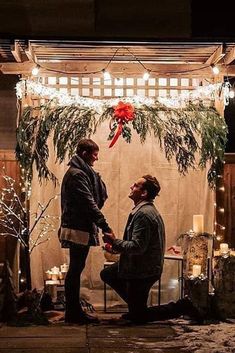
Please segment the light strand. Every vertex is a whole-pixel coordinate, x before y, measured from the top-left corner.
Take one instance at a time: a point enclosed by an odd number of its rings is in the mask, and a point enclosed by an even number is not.
[[[20,80],[16,86],[16,94],[19,100],[28,95],[29,94],[35,95],[38,97],[57,101],[58,105],[63,106],[74,104],[96,109],[98,111],[102,110],[106,107],[116,105],[118,101],[122,100],[137,106],[145,104],[146,105],[150,105],[154,104],[155,100],[151,98],[139,96],[122,97],[107,99],[95,99],[87,97],[78,96],[73,96],[69,94],[59,92],[54,88],[48,87],[38,82],[30,80]],[[190,100],[194,101],[197,100],[205,100],[209,101],[219,99],[223,96],[226,103],[229,101],[229,88],[223,83],[219,83],[215,84],[211,84],[204,86],[200,86],[188,93],[182,93],[175,97],[168,98],[164,97],[158,97],[158,101],[168,106],[174,107],[181,106],[186,102]]]

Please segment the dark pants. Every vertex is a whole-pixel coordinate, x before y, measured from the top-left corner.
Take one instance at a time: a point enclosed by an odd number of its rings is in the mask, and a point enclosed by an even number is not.
[[[141,318],[146,311],[147,307],[147,303],[149,292],[152,286],[159,278],[158,276],[148,277],[150,278],[132,279],[124,279],[119,277],[118,268],[118,263],[115,263],[103,269],[100,274],[102,280],[116,291],[119,295],[128,305],[129,312],[132,317]]]
[[[71,244],[70,249],[70,260],[69,269],[65,279],[65,297],[66,301],[65,310],[65,320],[75,320],[79,318],[79,316],[83,315],[84,313],[81,306],[80,301],[80,288],[81,274],[85,266],[86,260],[89,250],[89,246],[78,245],[76,244]]]
[[[146,312],[145,317],[146,321],[151,322],[151,321],[166,320],[181,317],[179,316],[185,315],[199,322],[203,321],[205,317],[205,312],[204,312],[195,306],[193,304],[189,298],[185,296],[185,298],[179,300],[175,302],[170,302],[167,304],[156,306],[149,307]]]

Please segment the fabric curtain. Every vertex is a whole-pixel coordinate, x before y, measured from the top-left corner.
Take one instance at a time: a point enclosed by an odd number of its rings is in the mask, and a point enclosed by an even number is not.
[[[130,186],[140,177],[145,174],[151,174],[159,180],[161,187],[160,196],[156,198],[155,204],[164,219],[166,230],[166,248],[174,245],[180,234],[192,229],[193,214],[203,214],[205,222],[205,232],[213,232],[214,202],[214,192],[209,189],[206,176],[207,170],[191,169],[185,176],[179,175],[176,163],[167,161],[155,137],[149,136],[142,145],[137,134],[133,133],[131,144],[126,143],[121,136],[112,148],[108,148],[109,142],[107,138],[109,131],[108,123],[104,123],[92,138],[100,147],[99,159],[93,168],[100,173],[106,184],[109,197],[102,211],[118,238],[122,238],[126,221],[133,204],[128,197]],[[33,287],[42,288],[44,284],[45,272],[55,266],[59,266],[69,260],[67,250],[61,250],[56,231],[50,235],[50,240],[36,247],[31,254],[31,266]],[[83,295],[96,306],[103,305],[103,284],[99,276],[100,271],[103,267],[105,260],[101,246],[91,249],[83,276]],[[67,161],[61,164],[56,163],[52,145],[50,141],[50,158],[48,164],[59,180],[59,184],[55,187],[50,181],[39,184],[36,170],[34,173],[30,206],[32,215],[39,201],[44,205],[49,198],[60,193],[60,185],[64,174],[67,169]],[[174,260],[170,264],[166,264],[167,273],[163,274],[165,279],[162,285],[166,286],[170,283],[175,267]],[[48,214],[60,216],[60,197],[51,203]],[[170,289],[165,288],[167,301],[168,300]],[[59,227],[58,221],[55,228]]]

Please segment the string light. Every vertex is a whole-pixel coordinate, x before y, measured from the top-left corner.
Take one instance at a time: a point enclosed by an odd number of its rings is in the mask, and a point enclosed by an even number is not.
[[[32,71],[32,75],[35,76],[37,76],[39,73],[40,66],[39,65],[35,65],[37,66],[33,67]]]
[[[2,189],[0,196],[0,205],[1,209],[0,226],[2,231],[0,235],[9,235],[15,237],[24,247],[28,247],[30,243],[30,254],[35,247],[45,241],[44,240],[40,241],[42,231],[41,230],[35,240],[30,238],[30,237],[36,227],[43,227],[43,235],[48,237],[47,233],[53,231],[54,227],[53,222],[60,217],[47,215],[46,212],[52,201],[55,197],[50,198],[46,205],[38,204],[38,209],[40,207],[40,211],[36,209],[36,217],[31,217],[30,222],[29,221],[29,211],[26,207],[27,203],[22,203],[20,196],[17,193],[14,186],[15,180],[8,176],[2,173],[2,177],[5,181],[6,187]],[[26,193],[26,197],[31,190],[30,182],[24,182],[24,187],[22,188]]]
[[[30,80],[20,80],[16,86],[16,93],[18,98],[21,99],[27,94],[31,94],[35,95],[39,97],[57,101],[58,105],[65,106],[75,104],[91,108],[94,108],[97,112],[101,112],[105,107],[110,106],[116,105],[121,98],[101,99],[94,99],[86,97],[78,96],[73,96],[65,93],[59,92],[54,88],[48,87],[38,82]],[[176,97],[166,98],[162,97],[158,97],[158,101],[170,107],[180,107],[185,104],[190,100],[193,101],[204,100],[209,101],[213,100],[219,96],[219,92],[223,91],[227,94],[229,93],[224,90],[224,84],[218,83],[213,85],[201,86],[192,91],[186,96],[184,94],[180,94]],[[154,105],[155,100],[151,98],[138,96],[134,96],[132,97],[123,97],[122,99],[126,102],[132,103],[134,105],[138,106],[143,104],[148,105]]]
[[[218,67],[219,66],[217,66],[213,64],[211,64],[211,68],[214,74],[217,75],[218,75],[220,71]]]
[[[111,80],[111,76],[109,72],[104,69],[102,71],[104,79],[105,80]]]
[[[229,98],[232,99],[235,97],[235,93],[233,89],[232,88],[229,92]]]
[[[217,203],[214,203],[215,209],[216,221],[215,219],[214,226],[215,230],[214,234],[216,241],[220,242],[224,240],[226,228],[224,224],[224,220],[225,208],[223,207],[224,197],[225,187],[224,183],[223,176],[224,175],[220,174],[218,175],[217,176],[218,180],[216,197],[217,199]]]
[[[150,71],[149,70],[147,71],[143,74],[143,80],[146,81],[150,78]]]

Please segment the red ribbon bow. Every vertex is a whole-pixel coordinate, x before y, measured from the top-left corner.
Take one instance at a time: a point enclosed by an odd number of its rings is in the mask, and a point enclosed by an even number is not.
[[[117,106],[114,107],[114,116],[116,120],[118,123],[118,127],[116,132],[109,146],[110,149],[115,143],[121,134],[123,129],[123,125],[134,119],[134,107],[129,103],[124,103],[121,101],[120,101]]]

